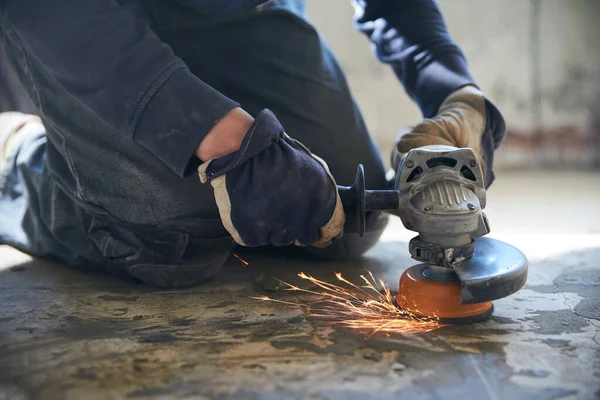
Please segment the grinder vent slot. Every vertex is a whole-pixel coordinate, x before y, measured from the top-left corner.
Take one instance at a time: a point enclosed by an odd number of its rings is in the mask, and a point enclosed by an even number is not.
[[[457,160],[452,158],[446,157],[439,157],[431,159],[430,159],[426,161],[426,163],[429,168],[433,168],[439,166],[447,166],[452,168],[456,166],[457,162]]]
[[[406,181],[409,182],[419,178],[423,171],[421,167],[416,167],[410,174],[407,179]]]
[[[467,179],[472,181],[476,181],[477,180],[474,174],[470,168],[465,165],[460,170],[461,174]]]

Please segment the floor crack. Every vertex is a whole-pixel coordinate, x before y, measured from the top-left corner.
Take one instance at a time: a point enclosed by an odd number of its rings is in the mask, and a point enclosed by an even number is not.
[[[498,398],[496,394],[492,389],[487,379],[479,367],[477,362],[473,356],[473,355],[469,354],[470,359],[473,364],[474,368],[491,400],[498,400]]]
[[[575,311],[575,309],[567,304],[568,299],[569,300],[565,292],[560,292],[563,296],[564,299],[563,304],[577,316],[579,317],[587,320],[588,318],[579,314],[579,313]]]
[[[560,292],[562,295],[564,299],[563,304],[574,313],[579,316],[572,307],[567,304],[568,299],[565,292]]]

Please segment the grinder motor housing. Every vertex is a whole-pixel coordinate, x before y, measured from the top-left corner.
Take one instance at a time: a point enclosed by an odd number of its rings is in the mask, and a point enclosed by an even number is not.
[[[485,206],[486,196],[482,171],[473,151],[468,148],[458,149],[447,146],[426,146],[414,150],[404,156],[399,167],[395,185],[399,193],[399,201],[398,213],[405,227],[420,234],[409,242],[409,250],[412,257],[416,260],[443,267],[452,267],[455,262],[459,262],[472,257],[474,252],[474,239],[490,232],[488,220],[482,210]]]

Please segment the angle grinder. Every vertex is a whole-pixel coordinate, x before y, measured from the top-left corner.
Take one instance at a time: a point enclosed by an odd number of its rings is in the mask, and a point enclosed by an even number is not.
[[[351,187],[337,186],[346,214],[355,214],[360,235],[364,235],[366,212],[380,210],[399,216],[406,228],[419,234],[408,243],[411,257],[420,263],[407,269],[400,278],[398,295],[396,301],[398,306],[420,316],[438,318],[441,322],[454,324],[475,322],[487,319],[493,311],[492,300],[506,297],[521,289],[527,280],[528,261],[523,253],[509,244],[484,236],[490,232],[489,222],[483,210],[486,204],[486,195],[482,170],[472,149],[435,145],[413,149],[404,156],[396,172],[395,190],[366,190],[363,166],[359,164],[355,182]]]

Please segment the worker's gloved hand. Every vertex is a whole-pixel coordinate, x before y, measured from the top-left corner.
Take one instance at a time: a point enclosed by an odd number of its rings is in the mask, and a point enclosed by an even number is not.
[[[295,244],[301,246],[311,245],[321,247],[328,245],[331,239],[341,237],[345,219],[336,184],[325,162],[312,154],[301,144],[288,136],[274,114],[267,109],[259,114],[246,134],[238,151],[223,157],[205,162],[199,168],[199,176],[203,183],[211,181],[222,222],[237,243],[244,246],[283,245]]]
[[[499,144],[505,133],[506,128],[503,117],[494,105],[486,99],[482,92],[473,86],[467,86],[450,94],[443,103],[434,117],[424,120],[415,126],[400,132],[392,153],[392,166],[396,172],[403,155],[412,149],[428,145],[446,145],[461,148],[467,147],[473,149],[482,167],[486,188],[494,179],[491,167],[493,160],[493,151]]]

